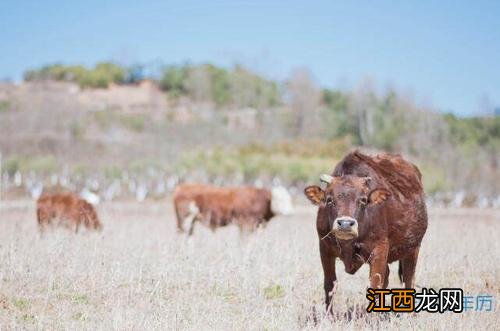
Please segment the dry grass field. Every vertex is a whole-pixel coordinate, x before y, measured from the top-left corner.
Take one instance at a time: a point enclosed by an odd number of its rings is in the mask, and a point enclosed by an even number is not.
[[[494,312],[465,312],[460,315],[449,313],[442,314],[390,315],[383,318],[374,314],[351,318],[345,313],[358,305],[366,307],[365,292],[368,282],[366,265],[354,276],[344,273],[342,263],[338,261],[339,286],[334,300],[335,310],[339,314],[332,320],[322,315],[315,324],[310,318],[312,310],[323,312],[322,275],[314,223],[314,208],[305,205],[297,208],[295,216],[274,219],[269,226],[246,238],[241,238],[235,226],[221,229],[215,233],[201,227],[195,228],[195,235],[188,240],[176,234],[170,201],[141,203],[114,203],[99,205],[98,211],[104,224],[104,230],[101,234],[89,233],[71,234],[61,230],[39,238],[32,203],[17,205],[3,204],[0,215],[0,329],[41,329],[136,330],[155,329],[204,330],[393,329],[458,330],[499,329],[498,301]],[[492,294],[497,300],[500,296],[500,212],[492,210],[431,210],[428,232],[423,241],[416,279],[417,285],[436,288],[447,287],[462,287],[467,295]],[[399,287],[397,264],[391,266],[390,287]]]

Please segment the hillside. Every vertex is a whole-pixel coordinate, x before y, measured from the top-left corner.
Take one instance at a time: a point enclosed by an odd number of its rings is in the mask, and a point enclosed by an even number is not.
[[[300,188],[305,182],[316,181],[318,173],[330,171],[334,164],[347,150],[358,147],[370,151],[383,150],[405,154],[422,168],[428,195],[450,203],[491,205],[497,203],[500,181],[498,166],[500,159],[500,117],[491,117],[462,119],[418,106],[392,89],[381,93],[367,83],[352,91],[325,90],[317,86],[306,71],[298,71],[284,83],[269,81],[241,67],[226,69],[202,64],[201,66],[167,66],[159,79],[151,79],[135,72],[135,79],[126,69],[120,79],[104,79],[107,83],[91,84],[62,67],[55,74],[52,66],[28,72],[25,81],[19,84],[0,83],[0,146],[3,158],[3,191],[33,192],[32,186],[62,184],[80,189],[84,187],[101,194],[113,185],[122,187],[112,197],[137,193],[137,187],[143,185],[146,197],[161,196],[176,182],[188,177],[203,181],[269,183],[279,181]]]

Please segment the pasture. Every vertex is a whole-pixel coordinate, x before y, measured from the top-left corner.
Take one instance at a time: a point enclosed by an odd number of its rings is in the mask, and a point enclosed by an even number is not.
[[[322,276],[315,225],[315,207],[300,203],[293,216],[273,218],[268,226],[243,239],[235,226],[219,229],[215,234],[198,224],[193,237],[188,239],[176,233],[174,212],[170,200],[139,203],[112,202],[99,205],[97,209],[104,226],[103,233],[81,233],[77,235],[61,230],[48,233],[42,239],[38,234],[35,219],[34,203],[4,203],[0,211],[0,329],[41,329],[140,330],[147,329],[240,330],[353,329],[391,328],[467,330],[474,329],[493,329],[500,324],[497,301],[500,296],[500,212],[496,210],[460,209],[446,210],[430,209],[429,227],[423,241],[416,276],[416,285],[424,287],[461,287],[467,295],[489,294],[495,297],[496,311],[434,314],[423,313],[398,316],[391,314],[383,318],[376,314],[354,316],[344,312],[366,308],[367,265],[352,277],[344,272],[342,262],[337,261],[338,288],[334,300],[334,311],[338,313],[333,319],[325,318],[321,304],[323,300]],[[392,264],[389,287],[401,287],[397,276],[397,264]],[[318,312],[317,323],[313,323],[311,316],[314,310]]]

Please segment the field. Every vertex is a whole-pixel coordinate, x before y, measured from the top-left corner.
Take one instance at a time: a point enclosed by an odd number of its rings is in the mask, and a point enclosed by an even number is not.
[[[235,226],[221,229],[215,233],[198,226],[192,238],[187,239],[175,233],[174,216],[170,201],[135,203],[114,202],[100,205],[98,211],[104,224],[103,233],[82,233],[75,235],[62,231],[49,232],[43,239],[37,233],[33,203],[5,203],[0,210],[0,329],[48,329],[131,330],[156,329],[230,330],[361,329],[383,328],[468,330],[475,329],[495,329],[500,323],[498,303],[494,312],[464,312],[461,316],[450,313],[441,314],[391,315],[382,318],[373,314],[359,317],[344,313],[358,306],[366,307],[365,291],[368,284],[368,269],[365,265],[354,277],[344,273],[342,262],[337,262],[339,285],[334,301],[336,317],[332,320],[319,314],[316,324],[311,320],[312,310],[323,312],[322,276],[314,224],[314,208],[305,205],[298,206],[295,216],[275,218],[267,227],[248,237],[241,237]],[[417,286],[437,288],[460,287],[469,295],[490,294],[497,300],[500,296],[500,214],[498,210],[431,210],[428,232],[423,242],[416,277]],[[390,287],[399,287],[397,264],[391,266]]]

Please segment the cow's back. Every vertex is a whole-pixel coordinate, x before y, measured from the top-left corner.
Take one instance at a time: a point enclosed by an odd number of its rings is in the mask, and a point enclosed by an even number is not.
[[[271,192],[268,190],[250,187],[244,187],[235,189],[235,196],[234,200],[236,213],[243,217],[253,218],[259,221],[268,221],[273,215],[271,208]]]
[[[381,153],[374,157],[369,156],[355,151],[346,156],[335,168],[332,175],[336,177],[344,175],[353,175],[361,177],[369,177],[373,179],[373,183],[386,188],[395,194],[395,198],[402,200],[406,199],[413,200],[420,200],[424,199],[424,193],[420,171],[415,165],[398,155],[386,153]]]
[[[236,222],[240,225],[248,223],[254,227],[263,221],[268,221],[273,215],[271,211],[271,193],[264,189],[260,189],[248,186],[244,187],[220,187],[208,185],[194,184],[182,184],[176,188],[173,199],[179,225],[182,221],[190,212],[195,207],[199,212],[201,222],[212,228],[226,225],[232,222]]]
[[[43,209],[48,211],[49,210],[58,217],[60,217],[74,213],[74,210],[78,209],[77,205],[79,200],[78,196],[72,193],[59,193],[55,194],[43,194],[37,201],[37,208]]]

